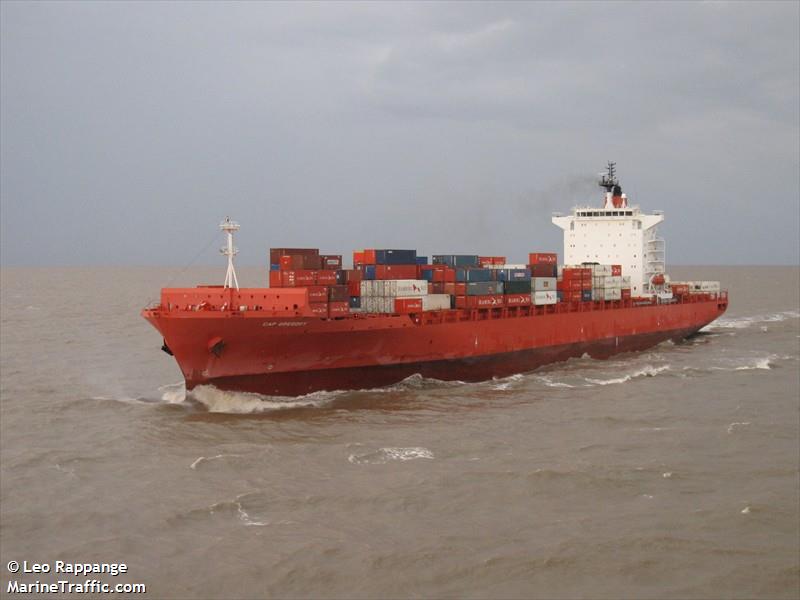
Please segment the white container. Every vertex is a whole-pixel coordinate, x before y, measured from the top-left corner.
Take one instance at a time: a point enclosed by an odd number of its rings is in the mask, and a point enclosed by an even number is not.
[[[438,310],[449,310],[451,306],[450,294],[429,294],[422,297],[422,301],[423,311]]]
[[[607,289],[617,289],[621,288],[623,279],[622,276],[605,276],[605,283],[604,287]]]
[[[622,276],[622,283],[621,287],[626,289],[630,289],[631,287],[631,276]]]
[[[592,291],[592,300],[604,300],[605,298],[605,290],[602,288],[593,288]]]
[[[593,265],[591,266],[593,277],[610,276],[612,275],[612,269],[611,265]]]
[[[427,295],[428,283],[426,280],[386,280],[382,282],[383,284],[383,296],[388,297],[418,297]]]
[[[536,292],[539,291],[556,291],[557,278],[549,277],[535,277],[531,279],[532,285],[532,291]]]
[[[531,300],[534,305],[548,305],[557,303],[557,294],[555,290],[551,291],[536,291],[531,294]]]
[[[700,282],[695,282],[699,284],[699,291],[711,293],[718,292],[720,291],[720,281],[702,281]]]
[[[611,289],[604,289],[604,300],[621,300],[621,288]]]

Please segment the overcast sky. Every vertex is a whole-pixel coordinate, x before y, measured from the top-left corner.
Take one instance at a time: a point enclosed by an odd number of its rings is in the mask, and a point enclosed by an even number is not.
[[[668,264],[797,264],[800,260],[800,2],[541,3],[211,3],[1,2],[0,117],[1,256],[3,265],[136,264],[184,265],[199,253],[200,264],[224,264],[212,242],[226,213],[243,224],[237,240],[242,264],[265,264],[268,246],[319,246],[325,251],[346,253],[360,247],[415,247],[425,253],[456,252],[506,255],[520,261],[528,251],[562,250],[561,232],[549,222],[552,211],[601,202],[603,190],[593,183],[608,159],[616,160],[624,191],[645,210],[664,209]]]

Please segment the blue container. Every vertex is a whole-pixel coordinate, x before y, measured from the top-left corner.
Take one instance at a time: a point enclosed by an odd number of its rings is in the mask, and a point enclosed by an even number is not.
[[[376,264],[385,265],[416,265],[416,250],[398,249],[379,249],[375,251],[376,259]]]
[[[581,300],[585,302],[586,301],[591,301],[592,299],[592,294],[591,290],[582,290],[581,293]]]
[[[531,273],[529,269],[499,269],[495,270],[498,281],[525,281],[531,279]]]
[[[475,295],[486,295],[503,294],[503,282],[485,281],[481,281],[479,282],[469,282],[466,286],[466,295],[472,296]]]
[[[278,271],[280,270],[280,266],[277,264],[270,264],[270,271]]]
[[[363,270],[364,275],[363,278],[367,280],[375,280],[376,274],[376,269],[375,265],[366,265],[363,267],[364,271]]]
[[[420,274],[421,279],[425,280],[430,282],[433,281],[434,271],[431,269],[423,269],[425,268],[421,269]]]
[[[426,256],[417,256],[416,259],[416,264],[419,265],[424,265],[428,264],[428,257]]]
[[[361,308],[361,298],[359,297],[351,297],[353,296],[349,297],[349,306],[351,309],[356,308]]]
[[[456,271],[456,281],[461,282],[489,282],[493,281],[493,269],[473,268],[458,268]]]
[[[559,290],[557,292],[557,300],[560,302],[564,301],[563,300],[563,291]]]
[[[479,261],[477,255],[433,255],[433,264],[443,264],[452,267],[479,267]]]
[[[518,294],[525,293],[530,294],[532,290],[531,285],[531,280],[519,280],[515,281],[507,281],[503,282],[505,294]]]

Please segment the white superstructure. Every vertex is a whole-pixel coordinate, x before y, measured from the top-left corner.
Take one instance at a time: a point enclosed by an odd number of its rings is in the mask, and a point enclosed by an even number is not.
[[[658,236],[657,227],[664,219],[663,211],[655,211],[651,214],[643,213],[638,206],[629,206],[626,196],[622,191],[614,171],[614,163],[608,162],[608,173],[601,178],[600,186],[607,189],[603,208],[584,206],[574,207],[570,216],[554,215],[552,222],[564,231],[564,264],[573,265],[586,262],[593,263],[622,265],[622,274],[631,278],[631,292],[633,296],[654,295],[657,291],[652,281],[663,283],[665,275],[665,242]]]

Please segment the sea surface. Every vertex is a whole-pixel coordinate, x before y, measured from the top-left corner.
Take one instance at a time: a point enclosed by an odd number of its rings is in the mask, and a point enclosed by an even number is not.
[[[125,562],[128,574],[94,576],[102,582],[143,582],[151,598],[799,598],[800,588],[800,283],[798,267],[683,267],[670,269],[675,279],[720,279],[732,295],[728,313],[693,339],[603,361],[584,358],[478,385],[411,378],[388,389],[316,394],[294,400],[205,391],[186,399],[177,365],[160,349],[161,337],[138,314],[163,286],[222,281],[224,267],[184,270],[153,268],[2,269],[0,428],[0,584],[5,598],[9,580],[50,583],[66,577],[49,574],[10,575],[7,562]],[[240,268],[242,285],[264,285],[264,271]]]

